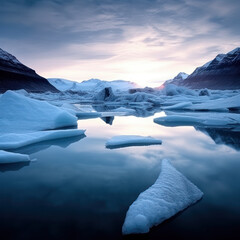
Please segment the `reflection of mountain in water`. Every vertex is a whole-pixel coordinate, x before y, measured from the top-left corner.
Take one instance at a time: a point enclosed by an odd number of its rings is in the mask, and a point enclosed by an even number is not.
[[[216,144],[224,144],[233,148],[236,150],[240,151],[240,131],[232,131],[228,129],[223,129],[209,128],[205,128],[195,127],[195,129],[204,133],[213,139]]]

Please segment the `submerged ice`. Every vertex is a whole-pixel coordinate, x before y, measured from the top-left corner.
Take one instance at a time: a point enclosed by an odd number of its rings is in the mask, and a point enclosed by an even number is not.
[[[193,204],[202,198],[203,194],[199,189],[184,176],[171,165],[168,160],[164,159],[162,163],[161,173],[155,183],[149,188],[145,191],[140,194],[137,199],[129,208],[127,212],[126,217],[122,229],[122,234],[128,234],[147,233],[151,227],[155,226],[161,223],[165,220],[173,216],[178,212],[183,210],[192,204]]]

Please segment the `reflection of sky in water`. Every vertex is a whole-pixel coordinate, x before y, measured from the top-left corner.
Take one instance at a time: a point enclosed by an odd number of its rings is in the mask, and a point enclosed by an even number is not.
[[[233,238],[233,234],[237,232],[240,221],[240,188],[239,184],[240,156],[239,152],[223,144],[218,145],[209,137],[200,131],[196,131],[193,127],[185,127],[167,128],[153,123],[153,117],[146,118],[126,117],[114,117],[113,125],[109,125],[100,119],[80,120],[79,129],[86,129],[86,137],[77,142],[72,141],[59,143],[51,147],[46,144],[37,150],[37,146],[28,150],[34,152],[31,157],[39,160],[22,168],[0,173],[1,192],[0,205],[0,228],[2,235],[9,239],[36,239],[64,239],[121,239],[121,229],[127,209],[137,196],[155,181],[160,171],[160,166],[162,158],[169,158],[175,167],[186,176],[204,192],[204,198],[198,203],[171,220],[152,230],[146,238],[153,239],[196,239]],[[105,141],[112,136],[127,134],[157,137],[163,141],[162,145],[126,148],[110,150],[105,148]],[[156,113],[155,117],[161,115]]]

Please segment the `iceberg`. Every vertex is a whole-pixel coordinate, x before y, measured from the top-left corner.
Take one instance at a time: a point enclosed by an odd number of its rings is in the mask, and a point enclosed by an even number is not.
[[[14,132],[12,133],[22,132],[26,132],[60,128],[70,126],[77,126],[77,118],[71,114],[61,109],[46,102],[33,99],[27,97],[23,95],[18,94],[12,91],[6,91],[0,98],[0,107],[1,111],[0,120],[0,133],[7,133]]]
[[[30,157],[28,155],[16,153],[7,152],[2,150],[0,150],[0,164],[19,163],[17,162],[28,162],[30,161]]]
[[[66,138],[84,135],[85,130],[71,129],[69,130],[62,130],[42,131],[27,133],[19,133],[15,134],[15,133],[4,134],[0,136],[0,149],[6,150],[9,149],[15,149],[27,146],[28,145],[40,142],[56,139]]]
[[[106,142],[106,148],[112,149],[119,148],[127,147],[132,146],[142,146],[153,145],[162,144],[162,141],[151,137],[149,136],[145,137],[147,136],[129,135],[118,135],[120,136],[115,136],[110,139]]]
[[[129,208],[127,212],[125,220],[122,229],[122,234],[128,234],[147,233],[150,229],[152,227],[157,225],[193,204],[202,198],[203,194],[199,189],[184,176],[179,172],[170,164],[168,160],[164,159],[162,163],[161,173],[155,183],[149,188],[146,191],[142,192]]]

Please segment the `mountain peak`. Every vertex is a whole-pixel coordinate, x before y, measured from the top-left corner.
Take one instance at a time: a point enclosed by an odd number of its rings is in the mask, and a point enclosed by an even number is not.
[[[238,47],[229,52],[226,54],[240,54],[240,47]]]
[[[50,91],[57,92],[57,89],[50,85],[48,81],[44,78],[40,76],[32,69],[28,67],[23,64],[14,56],[0,48],[0,83],[0,93],[9,90],[13,90],[24,89],[27,91],[33,91],[37,92]]]
[[[175,78],[174,76],[174,79],[182,79],[182,80],[186,79],[189,75],[188,74],[184,72],[181,72],[179,73],[178,74]]]
[[[19,62],[17,58],[9,53],[0,48],[0,59],[3,60],[10,62],[12,62],[14,64],[21,64],[21,62]]]

